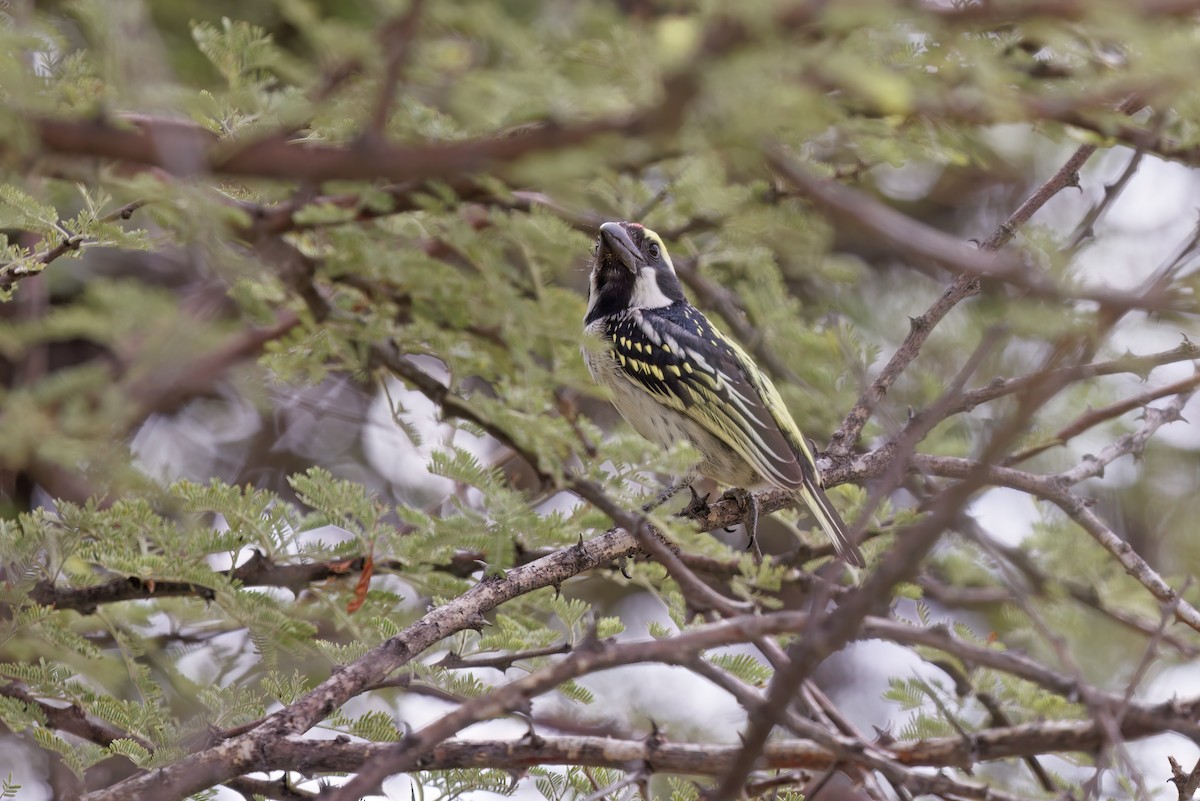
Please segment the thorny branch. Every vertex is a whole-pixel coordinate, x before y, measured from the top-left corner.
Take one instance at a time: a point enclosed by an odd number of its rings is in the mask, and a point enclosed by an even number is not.
[[[903,247],[915,236],[930,242],[925,248],[904,250],[919,259],[940,260],[959,273],[945,291],[922,315],[910,319],[910,330],[904,341],[848,414],[840,427],[831,435],[830,454],[844,456],[854,447],[875,405],[880,402],[899,376],[914,361],[931,332],[957,304],[980,291],[979,276],[993,264],[985,255],[1003,248],[1040,207],[1061,190],[1078,182],[1077,171],[1094,151],[1095,147],[1085,146],[1078,149],[1059,170],[1041,186],[981,245],[978,253],[940,233],[920,226],[873,201],[817,179],[796,168],[779,155],[773,163],[790,181],[835,212],[842,214],[886,237],[891,244]]]
[[[870,453],[853,453],[872,411],[913,361],[940,320],[988,281],[998,281],[1040,298],[1098,303],[1107,310],[1183,308],[1164,292],[1137,294],[1068,285],[1035,270],[1019,258],[995,253],[1056,193],[1078,182],[1078,169],[1096,148],[1086,144],[977,249],[920,225],[862,194],[812,176],[781,152],[769,154],[772,167],[827,212],[871,230],[900,255],[958,274],[945,292],[913,322],[909,335],[834,434],[825,464],[829,484],[878,478],[900,460],[924,475],[956,480],[918,522],[902,530],[887,556],[859,587],[812,579],[815,612],[772,612],[708,586],[697,561],[677,554],[644,517],[625,510],[598,485],[560,477],[563,485],[611,517],[617,528],[477,583],[469,592],[436,609],[278,712],[237,731],[218,733],[214,745],[90,795],[97,800],[179,797],[222,783],[240,792],[284,796],[294,788],[244,776],[264,770],[362,771],[334,797],[354,797],[397,770],[571,763],[622,768],[638,781],[646,769],[721,777],[715,798],[734,798],[746,789],[753,770],[846,767],[878,772],[901,794],[912,792],[997,800],[1014,798],[983,783],[910,769],[917,766],[969,768],[981,761],[1068,751],[1096,752],[1115,735],[1130,739],[1172,730],[1198,738],[1196,698],[1150,706],[1085,685],[1077,672],[1055,671],[1022,654],[964,642],[939,625],[925,629],[874,616],[899,582],[913,579],[926,555],[945,531],[955,527],[972,495],[984,485],[1011,486],[1057,505],[1102,544],[1179,620],[1200,631],[1200,614],[1106,525],[1073,486],[1101,475],[1115,459],[1140,454],[1159,427],[1178,418],[1197,381],[1186,379],[1085,414],[1053,436],[1056,445],[1105,420],[1168,397],[1166,407],[1146,410],[1142,426],[1075,467],[1047,476],[1010,467],[1040,450],[1028,449],[1000,462],[1017,431],[1003,428],[975,460],[913,454],[910,447],[947,416],[1004,396],[1017,396],[1019,418],[1073,381],[1197,358],[1191,342],[1162,354],[1072,365],[1058,353],[1035,373],[947,396],[928,415]],[[383,79],[364,140],[347,146],[300,144],[279,136],[247,143],[218,143],[194,126],[140,119],[131,130],[101,121],[36,120],[33,127],[42,149],[58,153],[107,157],[189,175],[199,171],[306,181],[381,177],[400,182],[383,190],[396,202],[390,209],[366,208],[357,195],[304,195],[294,204],[251,209],[251,221],[239,234],[252,243],[303,227],[296,210],[313,203],[343,207],[355,222],[418,207],[417,195],[444,179],[460,197],[515,211],[544,208],[569,216],[546,197],[530,192],[499,196],[466,177],[525,156],[570,147],[607,134],[636,134],[673,129],[696,88],[688,69],[667,80],[671,103],[617,119],[535,126],[510,137],[487,137],[450,144],[400,147],[381,142],[421,4],[413,2],[410,14],[380,34],[386,51]],[[646,550],[665,566],[694,608],[721,620],[685,630],[672,639],[641,642],[587,642],[487,659],[451,659],[444,667],[508,667],[516,659],[561,655],[561,659],[459,706],[397,745],[311,740],[300,736],[354,696],[394,684],[391,674],[455,632],[481,627],[487,613],[509,600]],[[1072,700],[1082,699],[1112,720],[1052,721],[1011,725],[990,707],[991,726],[956,737],[876,744],[799,715],[792,703],[822,660],[852,640],[873,637],[942,650],[974,670],[999,670]],[[522,710],[531,698],[594,670],[651,661],[687,666],[732,693],[753,719],[741,746],[673,744],[655,736],[645,741],[531,736],[510,742],[449,740],[466,725]],[[205,593],[204,588],[122,577],[81,590],[38,584],[32,602],[86,612],[105,602]],[[388,343],[378,343],[370,355],[431,399],[446,416],[468,419],[519,454],[512,437],[455,392],[418,369]],[[765,694],[747,687],[703,659],[705,648],[756,642],[777,672]],[[348,561],[313,565],[246,564],[228,574],[244,584],[302,589],[313,582],[359,568]],[[103,745],[124,734],[10,685],[0,693],[38,708],[53,727]],[[297,316],[283,316],[276,325],[216,354],[206,379],[302,322]],[[1020,3],[947,8],[918,4],[948,23],[1012,19]],[[1153,131],[1128,124],[1107,132],[1154,153],[1195,160],[1195,148],[1176,147]],[[704,32],[696,60],[737,47],[750,33],[735,21],[721,21]],[[710,530],[741,520],[736,502],[723,499],[693,511],[695,525]],[[707,286],[709,305],[720,309],[740,337],[755,344],[734,297]],[[801,29],[822,11],[823,3],[801,3],[775,21],[784,28]],[[1142,1],[1139,14],[1194,14],[1196,3]],[[1200,766],[1189,773],[1170,760],[1181,799],[1195,793]],[[1081,13],[1079,2],[1035,3],[1037,13],[1068,18]],[[764,513],[790,505],[787,492],[761,494]],[[65,239],[39,256],[44,265],[79,245]],[[318,322],[329,310],[310,285],[305,298]],[[785,654],[763,637],[802,634]],[[787,366],[761,353],[774,374],[789,379]],[[177,396],[165,391],[146,411],[169,407]],[[767,741],[777,725],[802,738]],[[702,277],[690,276],[691,289],[705,295]],[[703,220],[677,233],[707,229]],[[9,272],[7,286],[27,273]],[[1097,126],[1082,117],[1071,124]]]
[[[65,234],[59,242],[45,250],[31,255],[32,264],[17,263],[0,266],[0,292],[11,289],[21,280],[40,273],[45,267],[66,254],[77,251],[89,244],[89,240],[85,236]],[[145,201],[137,200],[126,204],[96,221],[106,223],[130,219],[134,213],[144,205]]]
[[[161,771],[156,777],[179,793],[205,786],[209,782],[255,769],[252,764],[237,759],[244,739],[256,742],[285,733],[298,734],[323,717],[323,710],[335,708],[347,699],[373,685],[403,663],[456,628],[473,626],[482,612],[507,598],[529,590],[534,586],[549,586],[563,579],[541,576],[531,586],[518,568],[503,579],[507,589],[486,583],[475,588],[478,592],[490,587],[500,592],[485,602],[469,593],[461,607],[443,612],[446,622],[420,621],[391,643],[350,665],[284,712],[269,719],[259,726]],[[838,611],[823,624],[832,627],[826,635],[818,636],[812,621],[805,621],[804,648],[783,666],[790,669],[789,678],[797,681],[827,654],[852,638],[880,632],[879,626],[862,617],[880,590],[864,586],[854,596],[864,599],[857,603],[841,600]],[[457,717],[443,719],[421,737],[407,744],[404,757],[397,754],[383,759],[373,775],[385,775],[436,744],[472,719],[483,719],[483,714],[499,714],[517,707],[504,701],[505,697],[492,692],[475,712],[463,705]],[[1193,358],[1192,349],[1186,347],[1131,365],[1128,360],[1094,365],[1053,367],[1003,387],[1012,392],[1028,391],[1049,378],[1051,384],[1063,384],[1079,376],[1144,368],[1176,358]],[[443,387],[420,377],[406,362],[385,351],[376,352],[382,361],[435,400],[446,413],[469,418],[512,447],[506,433],[487,422],[466,402]],[[564,551],[527,566],[531,578],[544,572],[547,560],[556,561],[568,572],[557,574],[564,577],[636,550],[636,542],[627,531],[615,530],[604,536],[610,539],[599,556],[563,563]],[[991,651],[972,653],[958,644],[952,646],[960,658],[974,658],[978,664],[1000,667],[1055,687],[1057,692],[1079,693],[1078,686],[1023,660],[993,656]],[[876,572],[875,582],[895,582],[915,568],[920,556],[946,524],[938,515],[930,515],[923,524],[925,536],[908,540],[916,550],[907,558],[893,562],[892,570]],[[983,481],[1005,484],[996,475],[1005,468],[966,464],[951,471],[956,478],[973,477],[970,484],[959,485],[960,504]],[[729,792],[740,786],[757,762],[757,742],[751,742],[738,753],[726,775]],[[740,510],[733,503],[719,502],[703,510],[701,525],[712,528],[740,519]],[[1152,430],[1121,444],[1097,459],[1097,463],[1080,473],[1080,480],[1122,454],[1145,443]],[[576,488],[619,520],[638,530],[643,524],[608,504],[597,491],[579,483]],[[137,776],[120,785],[123,797],[138,798],[149,789]],[[780,509],[790,501],[784,493],[764,494],[764,510]],[[1124,720],[1132,726],[1145,721],[1147,713],[1131,710]],[[736,607],[726,599],[716,599],[714,606],[725,614],[736,613]],[[560,679],[556,673],[540,677],[537,687],[552,688]],[[844,477],[862,479],[872,474],[869,470],[851,468]],[[928,464],[928,457],[916,456],[913,465],[937,474]],[[1170,724],[1184,730],[1189,726],[1174,715]],[[896,777],[914,787],[912,776],[894,773]],[[691,571],[671,572],[686,583]],[[526,698],[528,690],[512,690],[514,698]],[[372,774],[364,771],[359,787],[372,780]],[[953,790],[968,797],[979,797],[957,786]],[[866,760],[872,768],[884,771],[884,764]],[[893,631],[889,633],[902,641],[904,632]],[[1180,615],[1186,615],[1189,608],[1180,603]],[[870,464],[870,453],[857,462]],[[790,682],[775,685],[784,688],[794,685]],[[98,799],[109,797],[101,793],[93,796]],[[601,545],[597,539],[587,545]]]

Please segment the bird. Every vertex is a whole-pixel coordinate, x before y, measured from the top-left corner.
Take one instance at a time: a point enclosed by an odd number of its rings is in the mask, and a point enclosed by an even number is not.
[[[759,507],[750,489],[758,487],[775,487],[790,490],[810,511],[843,560],[862,568],[866,564],[846,525],[825,494],[814,455],[771,380],[739,345],[721,333],[687,298],[661,236],[637,222],[615,221],[601,224],[592,260],[584,332],[606,347],[584,347],[584,358],[593,380],[610,391],[613,404],[624,419],[645,439],[664,447],[682,440],[690,442],[702,458],[692,474],[660,495],[653,507],[702,474],[740,494],[746,508],[746,526],[753,546]]]

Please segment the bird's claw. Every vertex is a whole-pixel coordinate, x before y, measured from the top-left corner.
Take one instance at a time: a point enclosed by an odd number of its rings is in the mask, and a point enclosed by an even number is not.
[[[748,538],[747,551],[753,550],[757,561],[762,562],[762,552],[758,545],[756,537],[761,507],[761,503],[752,491],[742,488],[732,488],[726,492],[724,497],[728,497],[737,501],[743,512],[743,522]]]

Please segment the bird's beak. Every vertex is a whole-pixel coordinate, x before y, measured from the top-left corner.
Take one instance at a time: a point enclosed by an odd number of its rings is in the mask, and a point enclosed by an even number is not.
[[[600,258],[613,257],[633,273],[637,273],[647,263],[634,244],[626,230],[618,222],[610,222],[600,225]]]

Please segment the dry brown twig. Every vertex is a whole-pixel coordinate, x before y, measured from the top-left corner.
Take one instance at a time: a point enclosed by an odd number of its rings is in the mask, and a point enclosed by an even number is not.
[[[1191,801],[1200,787],[1200,761],[1198,761],[1191,771],[1185,771],[1173,756],[1168,756],[1172,776],[1168,781],[1176,785],[1179,801]]]
[[[0,291],[9,290],[22,280],[38,274],[48,265],[68,253],[76,252],[91,243],[86,236],[65,234],[59,242],[46,250],[31,255],[33,266],[18,263],[0,266]],[[110,213],[99,218],[98,222],[106,223],[130,219],[135,212],[145,205],[145,201],[138,200],[127,203]]]
[[[777,169],[785,168],[784,175],[815,198],[879,232],[887,230],[888,242],[906,247],[904,251],[920,258],[929,258],[961,271],[939,298],[920,316],[912,318],[908,335],[873,382],[864,392],[830,439],[829,454],[835,457],[848,455],[856,444],[873,409],[917,355],[931,332],[956,305],[979,291],[978,277],[992,268],[994,260],[939,232],[920,226],[858,193],[820,180],[801,171],[779,154],[773,163]],[[1096,149],[1091,146],[1083,146],[1076,151],[1058,171],[1029,196],[980,247],[980,251],[993,252],[1004,246],[1041,206],[1063,189],[1076,184],[1078,170]],[[928,243],[916,252],[905,244],[914,237]]]
[[[471,722],[517,710],[534,694],[552,689],[565,679],[605,666],[640,661],[693,659],[707,643],[724,641],[703,639],[714,627],[691,629],[671,643],[634,643],[636,649],[596,642],[574,649],[550,666],[477,699],[467,701],[399,746],[360,747],[353,757],[331,747],[319,752],[297,736],[353,696],[387,683],[387,675],[451,633],[481,624],[483,614],[501,603],[538,587],[550,586],[641,548],[654,552],[695,605],[734,618],[711,626],[738,626],[748,606],[713,591],[650,530],[645,520],[622,509],[598,487],[576,480],[569,487],[624,527],[515,569],[500,579],[486,581],[442,609],[434,610],[385,645],[340,670],[313,691],[279,713],[213,747],[197,753],[154,774],[136,777],[94,796],[98,798],[142,798],[165,791],[176,796],[201,789],[222,778],[235,785],[246,771],[287,767],[284,748],[309,749],[308,759],[358,759],[349,770],[363,770],[357,780],[339,793],[349,796],[394,770],[440,763],[424,762],[452,749],[444,739]],[[999,476],[1031,486],[1029,474],[1003,473],[993,465],[1013,432],[1007,432],[973,462],[939,464],[958,481],[940,505],[909,531],[886,562],[864,585],[838,594],[838,607],[831,613],[788,620],[793,629],[747,627],[737,631],[738,643],[802,627],[807,636],[784,655],[763,646],[777,672],[765,697],[738,696],[751,707],[771,710],[749,731],[744,747],[722,751],[715,747],[673,751],[679,760],[702,758],[724,778],[716,796],[731,798],[745,787],[746,778],[775,752],[765,742],[775,725],[812,732],[826,765],[845,762],[881,772],[899,788],[976,798],[1009,797],[978,784],[944,776],[926,776],[908,768],[920,763],[919,750],[902,745],[880,750],[862,742],[862,738],[819,727],[798,717],[787,704],[817,664],[851,639],[887,629],[868,615],[898,582],[912,576],[937,537],[956,519],[974,491]],[[977,291],[977,278],[999,278],[1032,293],[1055,298],[1086,298],[1113,305],[1118,300],[1103,291],[1077,291],[1030,272],[1019,260],[989,256],[1054,193],[1071,184],[1076,168],[1069,163],[1028,200],[978,251],[907,226],[903,221],[851,200],[844,210],[886,230],[912,254],[961,273],[943,296],[915,323],[904,345],[856,405],[835,437],[834,457],[849,457],[874,406],[913,360],[931,330],[958,303]],[[447,168],[445,146],[409,151],[384,148],[385,163],[415,181],[402,191],[412,191],[424,177],[442,178],[546,149],[572,146],[572,136],[586,138],[612,130],[641,131],[640,125],[657,125],[661,120],[631,118],[589,128],[543,129],[517,148],[506,149],[490,140],[463,145],[473,149],[456,151],[463,161]],[[984,753],[1027,757],[1029,749],[1094,748],[1109,735],[1094,720],[1076,724],[1034,724],[1024,727],[998,726],[939,745],[937,764],[970,766]],[[297,157],[314,155],[289,149],[286,143],[263,141],[238,151],[220,151],[207,141],[187,140],[204,168],[228,170],[233,174],[253,174],[247,158],[255,157],[254,169],[283,175]],[[514,447],[506,432],[478,415],[467,400],[415,371],[402,355],[377,348],[376,362],[389,366],[430,397],[447,415],[471,418],[500,441]],[[1018,394],[1020,413],[1028,413],[1074,376],[1083,376],[1090,365],[1073,365],[1051,360],[1045,369],[1005,387],[995,395]],[[1034,675],[1064,692],[1087,692],[1100,709],[1108,709],[1105,695],[1082,686],[1077,676],[1062,676],[1035,664],[1036,670],[1016,660],[979,655],[951,646],[982,660]],[[858,478],[883,474],[889,464],[908,461],[909,441],[893,442],[890,453],[869,454],[845,468],[844,476]],[[319,151],[306,180],[362,169],[358,153]],[[380,130],[386,122],[389,99],[400,76],[400,56],[390,63],[370,128]],[[1136,452],[1155,431],[1146,430],[1144,439],[1123,440],[1082,469],[1077,482],[1087,478],[1100,462]],[[295,225],[294,209],[287,209],[250,230],[275,234]],[[101,130],[100,144],[123,158],[132,132]],[[1119,721],[1135,736],[1146,727],[1148,709],[1131,705]],[[1059,492],[1058,500],[1069,505],[1076,496],[1049,483],[1074,478],[1070,470],[1066,477],[1031,477],[1044,493]],[[811,193],[833,208],[847,197],[835,185],[813,185]],[[727,48],[742,34],[714,29],[707,34],[705,49]],[[705,524],[723,518],[736,510],[717,504],[704,511]],[[403,158],[433,155],[435,162],[412,174]],[[1159,726],[1187,728],[1182,716],[1161,715]],[[767,494],[763,509],[780,508],[791,499]],[[932,417],[940,418],[958,403],[959,388]],[[1191,615],[1176,593],[1172,601],[1178,615]],[[1157,297],[1134,298],[1142,306],[1156,307]],[[920,427],[907,429],[913,445],[922,436]],[[507,767],[520,758],[510,749],[503,756]],[[78,136],[79,132],[54,128],[56,137]],[[668,750],[660,744],[652,757],[663,760]],[[485,747],[473,750],[475,763],[485,758]],[[920,468],[932,464],[918,455],[914,463]],[[378,174],[378,153],[372,153],[372,169]],[[781,161],[775,166],[785,172],[795,166]],[[1086,159],[1090,152],[1082,148],[1073,159]],[[502,664],[473,660],[474,666]],[[889,630],[893,636],[904,638],[908,633]],[[514,202],[541,203],[518,197]],[[319,763],[305,761],[305,770]]]

